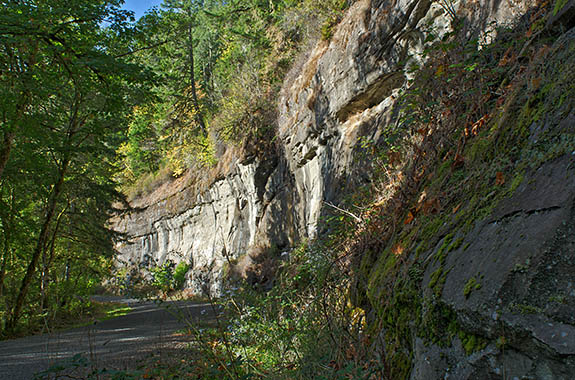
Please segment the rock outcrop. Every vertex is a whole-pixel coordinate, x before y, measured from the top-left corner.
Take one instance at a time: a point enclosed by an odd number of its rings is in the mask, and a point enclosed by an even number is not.
[[[221,293],[224,272],[258,249],[274,247],[277,254],[294,246],[297,242],[323,233],[321,221],[328,203],[336,204],[354,188],[371,181],[370,161],[360,154],[363,141],[381,142],[389,125],[398,122],[397,92],[411,79],[410,65],[424,61],[422,52],[429,41],[427,32],[433,29],[435,41],[451,31],[453,15],[466,19],[467,33],[476,35],[486,44],[496,39],[496,26],[516,24],[538,1],[459,1],[433,2],[429,0],[360,0],[353,4],[329,41],[321,41],[306,60],[289,73],[278,101],[278,131],[280,150],[272,157],[247,159],[236,164],[230,174],[216,181],[199,196],[185,188],[115,219],[114,226],[128,238],[117,245],[120,262],[137,265],[149,262],[184,261],[191,265],[188,286],[195,292]],[[448,346],[427,341],[414,333],[409,372],[412,379],[502,379],[570,379],[575,372],[575,161],[574,134],[575,117],[574,110],[559,106],[549,115],[529,124],[530,144],[538,145],[538,137],[557,130],[561,146],[549,159],[533,158],[541,164],[524,172],[512,194],[466,227],[452,231],[436,230],[437,246],[417,254],[424,259],[420,298],[436,296],[449,317],[456,320],[460,332]],[[557,65],[575,65],[575,33],[571,30],[573,2],[564,2],[545,29],[554,35],[549,60]],[[571,81],[574,76],[561,71],[547,76],[549,81]],[[550,100],[559,102],[560,93],[549,91]],[[376,275],[370,274],[370,286],[377,286]],[[439,276],[443,287],[432,289]],[[377,297],[367,295],[374,309]]]
[[[176,263],[185,262],[191,266],[186,286],[198,294],[210,293],[216,295],[221,294],[224,270],[253,249],[272,240],[280,249],[293,245],[295,232],[289,217],[279,214],[280,210],[289,208],[290,195],[285,186],[285,172],[279,167],[277,159],[263,162],[254,159],[237,164],[233,172],[213,183],[208,190],[197,195],[190,188],[185,187],[153,204],[146,205],[112,220],[114,228],[127,236],[117,244],[119,264],[131,267],[135,266],[144,269],[170,262]],[[189,200],[190,193],[196,195]]]

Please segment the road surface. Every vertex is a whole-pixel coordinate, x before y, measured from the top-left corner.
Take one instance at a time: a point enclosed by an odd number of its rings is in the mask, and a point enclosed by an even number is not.
[[[93,366],[100,368],[133,369],[138,361],[155,356],[168,355],[170,348],[190,342],[192,338],[182,334],[173,334],[178,330],[182,330],[190,323],[195,323],[200,319],[204,319],[213,314],[210,304],[200,304],[181,301],[161,303],[147,302],[141,303],[135,300],[106,298],[118,302],[123,302],[132,307],[132,311],[127,315],[99,322],[92,325],[49,334],[33,336],[0,342],[0,379],[21,380],[35,379],[35,374],[46,370],[56,364],[62,364],[69,369],[73,366],[70,364],[72,358],[79,354]],[[78,363],[77,359],[71,362]]]

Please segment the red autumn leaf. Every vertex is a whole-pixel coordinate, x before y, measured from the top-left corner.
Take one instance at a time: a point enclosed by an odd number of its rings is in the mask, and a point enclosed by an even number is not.
[[[434,198],[435,199],[430,199],[425,201],[422,206],[423,212],[426,215],[437,213],[440,209],[440,203],[438,199]]]
[[[412,212],[410,211],[409,210],[407,217],[404,222],[405,225],[410,224],[414,219],[415,218]]]
[[[425,173],[425,168],[421,168],[417,174],[416,172],[415,178],[414,178],[416,182],[418,182],[424,177]]]
[[[346,350],[346,358],[349,360],[356,358],[357,352],[354,346],[352,345],[350,345]]]
[[[427,127],[423,127],[421,128],[416,130],[417,133],[422,136],[426,136],[428,133],[428,129]]]
[[[487,114],[483,116],[483,117],[473,124],[471,131],[471,133],[475,136],[477,136],[479,132],[479,129],[483,127],[489,118],[489,114]]]
[[[389,152],[388,155],[389,164],[392,166],[393,166],[400,161],[400,153],[398,152]]]
[[[551,49],[549,45],[545,44],[535,53],[535,58],[537,59],[541,59],[546,57],[550,51]]]
[[[504,184],[505,182],[505,178],[503,173],[501,172],[497,172],[496,175],[496,180],[495,184],[498,186],[500,186]]]
[[[505,52],[498,65],[500,67],[505,66],[509,63],[512,50],[512,47],[509,47],[506,52]]]

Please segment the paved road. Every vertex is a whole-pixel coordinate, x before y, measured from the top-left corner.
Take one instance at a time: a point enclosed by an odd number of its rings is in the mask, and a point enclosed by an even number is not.
[[[113,299],[130,305],[133,311],[124,316],[96,323],[88,326],[55,333],[28,337],[0,342],[0,379],[23,380],[34,379],[35,374],[48,368],[56,363],[65,363],[78,354],[88,359],[91,365],[119,369],[133,368],[136,362],[144,358],[165,353],[165,348],[187,342],[191,338],[173,332],[186,327],[190,323],[213,314],[211,305],[185,302],[166,302],[161,305],[151,302],[139,303],[135,300],[121,299]]]

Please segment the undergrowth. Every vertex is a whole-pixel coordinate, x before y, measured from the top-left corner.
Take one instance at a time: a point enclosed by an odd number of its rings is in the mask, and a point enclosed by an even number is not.
[[[281,264],[277,271],[277,283],[267,294],[246,288],[236,294],[230,294],[218,301],[224,308],[225,319],[220,327],[212,330],[210,336],[212,353],[203,357],[214,359],[194,364],[199,378],[208,379],[228,378],[232,379],[255,378],[286,379],[376,379],[382,376],[382,364],[370,359],[364,343],[365,316],[363,310],[350,305],[348,294],[349,278],[334,249],[335,242],[304,244],[291,252],[289,261]],[[227,369],[225,376],[220,369],[224,358]]]

